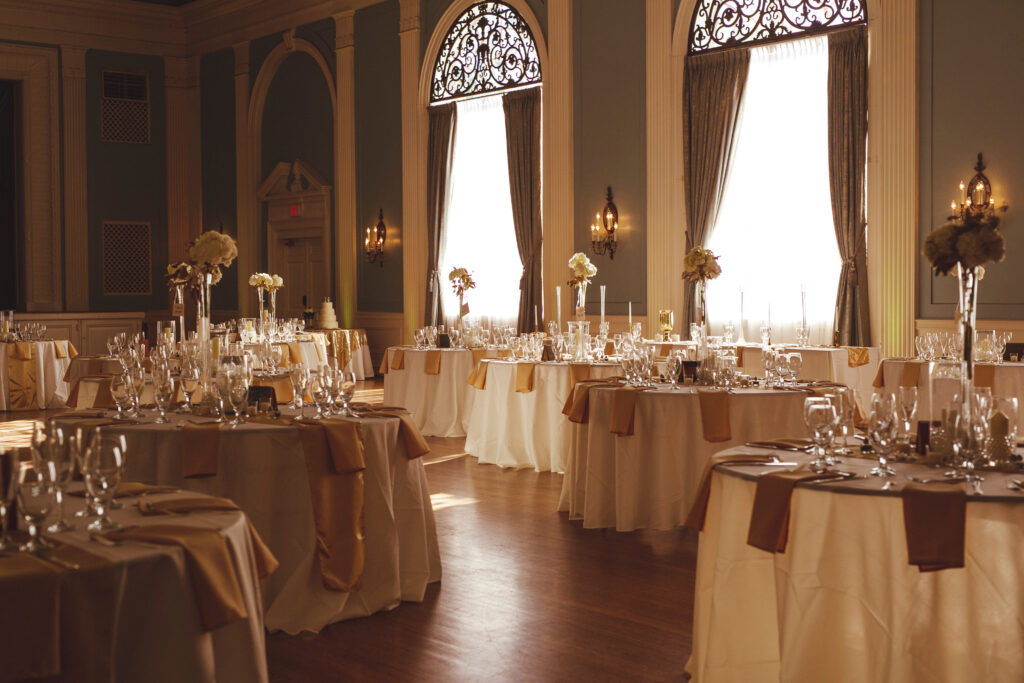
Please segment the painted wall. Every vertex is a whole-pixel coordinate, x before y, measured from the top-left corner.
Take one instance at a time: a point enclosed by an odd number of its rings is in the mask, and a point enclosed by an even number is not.
[[[623,3],[616,0],[574,0],[574,77],[575,207],[574,238],[576,251],[586,252],[599,270],[588,291],[588,314],[600,314],[599,285],[607,285],[607,314],[624,316],[631,301],[635,313],[646,308],[646,142],[645,117],[645,4],[640,2]],[[590,224],[604,205],[606,188],[611,185],[619,215],[618,249],[614,259],[591,252]],[[568,260],[571,254],[549,256]]]
[[[400,52],[398,35],[399,9],[397,0],[390,1],[358,11],[355,16],[355,86],[357,209],[357,243],[361,246],[366,226],[377,225],[378,209],[383,209],[388,232],[383,266],[359,259],[357,269],[358,310],[364,312],[399,312],[403,311],[402,230],[402,190]]]
[[[979,317],[994,319],[1024,319],[1024,291],[1018,286],[1024,261],[1024,131],[1018,122],[1024,102],[1024,83],[1019,76],[1024,70],[1024,46],[1019,37],[1024,21],[1024,4],[1002,0],[976,0],[968,5],[954,0],[920,0],[920,215],[919,242],[922,247],[928,232],[944,223],[952,200],[959,199],[959,182],[970,180],[978,151],[983,153],[996,202],[1008,201],[1010,212],[1001,215],[1001,228],[1007,243],[1007,259],[1001,264],[987,266],[979,295]],[[924,318],[949,318],[953,316],[957,289],[955,277],[934,277],[926,260],[918,257],[918,314]],[[978,31],[964,31],[965,24],[980,27]]]
[[[236,216],[236,163],[233,52],[230,48],[201,56],[200,72],[201,142],[202,168],[203,230],[222,230],[237,236]],[[238,310],[237,282],[238,268],[234,266],[224,271],[222,282],[212,290],[214,308],[218,310]],[[171,254],[172,259],[184,258],[184,255]]]
[[[168,294],[162,278],[167,262],[167,201],[164,72],[163,59],[156,57],[90,50],[86,55],[86,119],[88,190],[90,310],[95,311],[132,311],[167,308]],[[151,226],[151,257],[152,269],[151,294],[135,296],[104,296],[102,290],[102,251],[101,238],[103,221],[149,222]],[[104,69],[147,73],[149,85],[151,135],[149,144],[106,143],[100,141],[101,74]]]

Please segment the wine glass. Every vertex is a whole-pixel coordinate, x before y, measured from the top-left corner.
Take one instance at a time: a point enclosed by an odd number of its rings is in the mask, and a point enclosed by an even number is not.
[[[127,450],[125,435],[120,435],[98,427],[93,433],[84,451],[84,478],[87,492],[95,501],[98,517],[86,527],[91,531],[107,531],[120,528],[118,524],[112,521],[108,515],[122,476]]]
[[[356,384],[356,377],[354,372],[350,370],[338,371],[336,376],[338,389],[338,396],[341,400],[342,406],[341,410],[337,412],[338,415],[348,417],[359,417],[351,408],[350,404],[355,392]]]
[[[682,363],[679,353],[677,351],[673,351],[668,357],[666,361],[666,370],[670,383],[670,390],[678,390],[678,378]]]
[[[871,407],[867,423],[868,442],[877,455],[878,465],[869,472],[872,476],[889,477],[895,475],[895,471],[888,464],[889,456],[895,444],[898,432],[898,420],[896,400],[892,393],[884,392],[876,392],[872,398]]]
[[[74,469],[74,459],[73,455],[75,434],[65,432],[65,430],[52,421],[46,425],[46,442],[43,448],[39,450],[39,463],[47,468],[54,486],[55,500],[57,507],[58,520],[46,528],[49,533],[56,533],[68,531],[74,529],[64,518],[64,503],[67,487],[71,480]]]
[[[130,400],[130,377],[125,373],[113,375],[110,379],[110,392],[117,411],[112,417],[116,420],[128,419],[124,409]]]
[[[8,515],[11,511],[11,506],[15,499],[18,479],[19,453],[18,449],[0,451],[0,551],[6,551],[15,549],[19,546],[8,538],[7,521]]]
[[[899,387],[896,397],[896,409],[899,420],[898,439],[899,443],[908,445],[916,432],[915,427],[916,413],[918,405],[918,390],[916,386],[909,387]]]
[[[323,419],[330,413],[327,413],[327,405],[331,399],[331,380],[328,374],[329,370],[329,366],[321,366],[320,370],[315,376],[311,378],[311,385],[310,392],[315,404],[317,411],[312,419]]]
[[[815,446],[814,450],[815,458],[810,464],[812,470],[816,472],[822,472],[827,470],[829,465],[826,448],[834,436],[838,416],[835,405],[828,398],[818,397],[810,397],[804,400],[804,423]]]
[[[309,372],[303,363],[295,363],[289,370],[289,378],[293,392],[293,399],[289,407],[294,409],[303,410],[304,406],[303,404],[309,381]]]
[[[179,376],[179,380],[182,392],[186,398],[186,406],[182,408],[182,412],[190,414],[194,412],[193,397],[200,385],[200,370],[199,366],[192,362],[186,361],[183,365]]]
[[[33,553],[53,548],[53,545],[41,538],[39,530],[55,503],[55,486],[48,467],[26,462],[19,464],[17,499],[18,511],[28,528],[29,540],[19,548],[23,551]]]
[[[799,353],[790,353],[785,356],[786,363],[785,368],[790,384],[796,384],[802,365],[802,355]]]
[[[129,415],[133,417],[141,417],[143,414],[141,408],[141,398],[145,385],[145,370],[140,361],[129,369],[128,374],[130,381],[128,385],[131,401]]]
[[[228,374],[228,399],[234,414],[234,419],[230,422],[231,428],[237,428],[238,425],[244,422],[242,415],[243,411],[248,399],[249,385],[247,376],[245,372],[235,369]]]
[[[173,399],[175,386],[173,376],[172,378],[169,371],[165,366],[158,368],[155,365],[153,374],[154,390],[154,399],[158,412],[158,416],[154,423],[160,424],[164,424],[168,423],[166,413]]]
[[[836,386],[831,393],[825,395],[830,399],[836,407],[837,413],[837,420],[835,437],[833,445],[833,455],[849,455],[852,451],[847,447],[848,438],[855,432],[854,419],[856,400],[853,390],[845,386]],[[839,462],[838,458],[833,458],[833,462]],[[835,447],[838,442],[838,448]]]

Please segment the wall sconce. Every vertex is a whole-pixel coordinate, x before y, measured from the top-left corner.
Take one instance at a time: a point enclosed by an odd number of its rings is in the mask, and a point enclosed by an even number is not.
[[[606,201],[601,213],[596,215],[595,223],[591,225],[592,243],[592,248],[595,254],[600,255],[608,254],[612,260],[617,247],[618,211],[613,201],[612,188],[608,186]]]
[[[383,217],[382,207],[379,211],[379,219],[376,226],[366,228],[365,247],[365,255],[366,261],[370,263],[377,262],[383,267],[383,250],[386,237],[386,228]]]
[[[997,220],[995,215],[996,209],[995,200],[992,194],[990,182],[983,172],[987,166],[983,163],[982,153],[979,153],[977,162],[974,168],[976,173],[966,185],[961,181],[959,185],[960,193],[960,202],[952,201],[951,206],[952,214],[949,219],[964,223],[987,223]],[[1005,211],[1009,208],[1005,200],[998,210]]]

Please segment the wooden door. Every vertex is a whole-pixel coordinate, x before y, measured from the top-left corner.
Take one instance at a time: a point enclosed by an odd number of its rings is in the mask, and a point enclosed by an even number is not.
[[[278,294],[278,317],[294,318],[303,316],[302,297],[306,296],[315,312],[319,310],[319,304],[328,294],[328,284],[325,280],[324,255],[322,239],[313,237],[282,239],[278,252],[282,266],[279,273],[285,281],[284,287]]]

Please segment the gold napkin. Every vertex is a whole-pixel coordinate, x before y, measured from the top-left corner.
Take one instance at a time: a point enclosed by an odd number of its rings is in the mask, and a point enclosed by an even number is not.
[[[659,346],[658,356],[665,357],[669,356],[672,351],[672,345],[666,343]]]
[[[760,476],[757,481],[754,501],[748,533],[747,544],[769,552],[785,552],[788,536],[788,530],[792,492],[796,482],[835,479],[841,475],[828,472],[814,472],[810,470],[794,470],[765,474]]]
[[[622,436],[630,436],[634,434],[635,412],[638,394],[648,388],[628,386],[621,386],[614,392],[609,432]]]
[[[287,342],[289,361],[290,359],[290,364],[303,363],[303,356],[300,342]]]
[[[66,411],[50,415],[51,418],[58,419],[90,418],[91,419],[102,418],[104,415],[103,411]]]
[[[776,439],[750,442],[745,445],[751,447],[771,448],[787,450],[802,450],[810,447],[813,443],[810,439],[794,438],[792,439]]]
[[[345,420],[296,420],[297,424],[323,428],[334,472],[339,473],[363,472],[366,468],[362,425],[358,422]]]
[[[579,424],[587,424],[589,420],[589,391],[596,386],[616,386],[621,384],[623,378],[615,377],[598,380],[586,380],[577,384],[569,394],[563,408],[563,414],[567,415],[571,422]]]
[[[389,365],[388,360],[388,352],[386,349],[378,369],[378,374],[384,375],[388,374]]]
[[[862,347],[848,347],[848,367],[853,368],[860,367],[869,363],[870,359],[869,349]]]
[[[716,443],[732,440],[730,417],[730,399],[727,391],[698,391],[698,395],[701,414],[703,437],[705,441]]]
[[[613,355],[615,350],[614,342],[610,340],[606,342],[604,353],[607,356]]]
[[[516,364],[516,393],[531,393],[534,389],[534,376],[537,363],[527,362],[521,362]]]
[[[974,387],[981,387],[994,388],[995,372],[997,366],[990,364],[977,364],[974,368]]]
[[[440,375],[441,355],[441,349],[433,349],[426,352],[425,367],[425,374],[430,375]]]
[[[69,357],[73,359],[79,355],[76,348],[70,340],[67,340],[66,343]]]
[[[413,459],[424,456],[430,452],[430,448],[418,427],[407,410],[401,407],[383,406],[375,406],[367,410],[362,411],[362,415],[394,417],[400,419],[399,430],[405,444],[408,458]]]
[[[390,367],[391,370],[399,370],[404,369],[404,350],[400,348],[394,350]]]
[[[964,567],[966,506],[966,494],[962,486],[942,484],[931,485],[907,483],[902,490],[903,512],[909,563],[917,565],[922,572]]]
[[[342,592],[358,591],[365,562],[363,519],[364,483],[362,471],[344,468],[339,471],[335,466],[336,462],[344,463],[356,456],[348,449],[336,454],[331,451],[328,430],[320,421],[302,421],[299,425],[311,495],[317,541],[315,546],[323,585],[330,590]]]
[[[900,383],[900,387],[910,387],[917,386],[918,384],[922,362],[911,360],[903,361]],[[885,387],[884,369],[885,362],[879,364],[878,370],[872,385],[877,388]]]
[[[63,359],[68,357],[68,351],[67,347],[62,344],[61,340],[53,340],[54,349],[56,358]]]
[[[591,379],[591,365],[588,363],[569,363],[570,392],[579,382],[585,381]]]
[[[152,485],[139,482],[121,482],[118,486],[116,494],[117,498],[143,496],[153,494],[179,492],[178,487],[163,485]]]
[[[197,424],[184,424],[182,431],[182,477],[189,478],[217,475],[220,446],[219,423]]]
[[[5,344],[8,358],[8,410],[29,410],[37,408],[37,387],[36,366],[34,361],[33,346],[32,342],[16,342]]]
[[[210,631],[248,616],[239,582],[226,541],[219,530],[202,527],[182,525],[158,524],[130,528],[109,533],[108,537],[114,540],[138,541],[163,545],[178,545],[184,550],[194,594],[205,631]]]
[[[488,352],[486,348],[475,348],[471,350],[474,366],[478,365],[480,361],[487,357]]]
[[[139,501],[138,508],[142,516],[149,516],[165,514],[183,514],[193,512],[226,511],[238,511],[242,510],[234,502],[228,499],[209,496],[198,498],[182,498],[178,497],[154,502],[145,500]],[[250,540],[253,550],[258,577],[265,578],[274,572],[279,565],[277,560],[256,531],[247,515],[245,515]]]
[[[695,499],[685,522],[685,526],[698,532],[703,530],[710,493],[711,474],[715,466],[719,464],[761,464],[773,461],[773,456],[768,454],[746,453],[738,453],[726,455],[713,455],[706,464],[701,479]]]
[[[489,361],[488,359],[482,359],[476,363],[476,367],[467,380],[467,383],[479,390],[486,390],[486,380]]]
[[[273,388],[278,404],[290,403],[295,398],[290,379],[285,377],[268,378],[266,377],[259,377],[254,379],[253,386],[268,387]]]
[[[507,348],[502,348],[497,350],[497,358],[502,359],[508,358],[512,357],[512,351]]]

